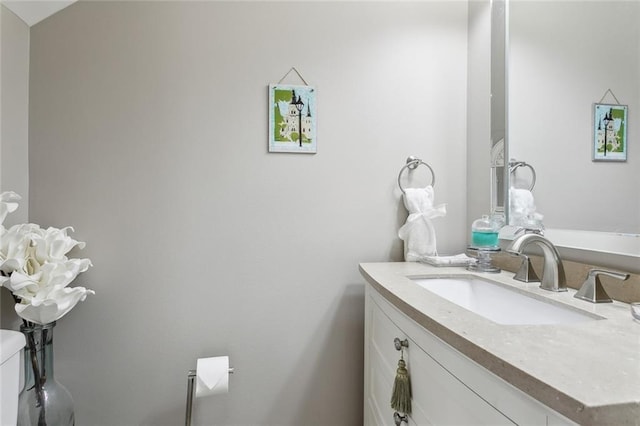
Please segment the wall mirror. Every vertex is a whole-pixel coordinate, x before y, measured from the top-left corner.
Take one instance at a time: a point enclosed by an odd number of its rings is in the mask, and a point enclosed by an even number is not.
[[[507,45],[505,81],[507,105],[505,115],[505,155],[519,161],[525,161],[536,169],[537,179],[533,193],[537,210],[543,215],[548,237],[561,247],[636,257],[640,257],[640,124],[640,32],[640,1],[611,0],[580,2],[567,1],[549,2],[519,0],[508,2],[504,25]],[[628,106],[628,156],[626,161],[593,161],[592,151],[595,126],[593,112],[594,103],[620,103]],[[505,173],[506,188],[513,184],[526,187],[527,168],[519,168],[515,174]],[[492,136],[495,123],[492,117]],[[506,200],[509,191],[504,189]]]

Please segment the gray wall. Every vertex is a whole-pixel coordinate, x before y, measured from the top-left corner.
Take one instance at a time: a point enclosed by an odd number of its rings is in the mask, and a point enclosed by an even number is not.
[[[75,282],[97,292],[60,321],[56,331],[57,375],[75,396],[78,425],[175,425],[183,421],[187,369],[194,368],[197,357],[228,354],[236,369],[228,395],[196,401],[194,424],[355,425],[362,423],[363,281],[357,270],[358,262],[402,260],[402,245],[396,234],[406,216],[395,180],[408,155],[418,155],[431,164],[437,176],[436,201],[448,203],[448,216],[434,220],[440,254],[461,253],[466,243],[467,3],[444,2],[79,2],[31,28],[30,128],[30,220],[46,225],[73,225],[95,266]],[[267,154],[267,84],[276,82],[294,65],[318,91],[318,153],[314,155]]]
[[[0,192],[12,190],[24,197],[19,209],[7,218],[4,225],[9,226],[13,224],[26,222],[28,218],[28,136],[29,56],[29,27],[20,19],[4,6],[0,6],[0,100]]]

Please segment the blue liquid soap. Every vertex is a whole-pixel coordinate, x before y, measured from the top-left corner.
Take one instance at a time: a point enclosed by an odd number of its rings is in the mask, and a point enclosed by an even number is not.
[[[494,247],[498,246],[498,231],[490,231],[486,232],[480,231],[472,231],[472,246],[480,248],[483,247]]]

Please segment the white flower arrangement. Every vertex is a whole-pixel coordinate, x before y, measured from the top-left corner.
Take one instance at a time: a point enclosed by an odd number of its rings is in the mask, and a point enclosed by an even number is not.
[[[60,229],[52,227],[45,229],[36,224],[19,224],[6,229],[2,225],[8,213],[15,211],[21,198],[18,194],[11,191],[0,193],[0,284],[11,291],[16,302],[15,309],[17,314],[26,321],[44,325],[57,320],[66,314],[80,301],[84,301],[89,294],[96,293],[83,287],[67,287],[80,273],[84,272],[92,265],[90,259],[69,259],[67,255],[74,247],[83,248],[86,244],[75,240],[66,234],[74,229],[70,227]]]

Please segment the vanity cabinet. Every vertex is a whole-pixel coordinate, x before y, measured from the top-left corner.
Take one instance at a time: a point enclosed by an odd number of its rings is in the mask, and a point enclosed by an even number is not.
[[[504,381],[448,345],[411,319],[390,303],[368,283],[366,287],[365,323],[364,425],[389,425],[398,424],[394,419],[394,412],[390,407],[390,400],[398,362],[402,353],[395,348],[394,339],[407,340],[409,345],[402,351],[411,380],[412,394],[412,412],[405,420],[408,425],[542,425],[566,425],[575,424]]]

